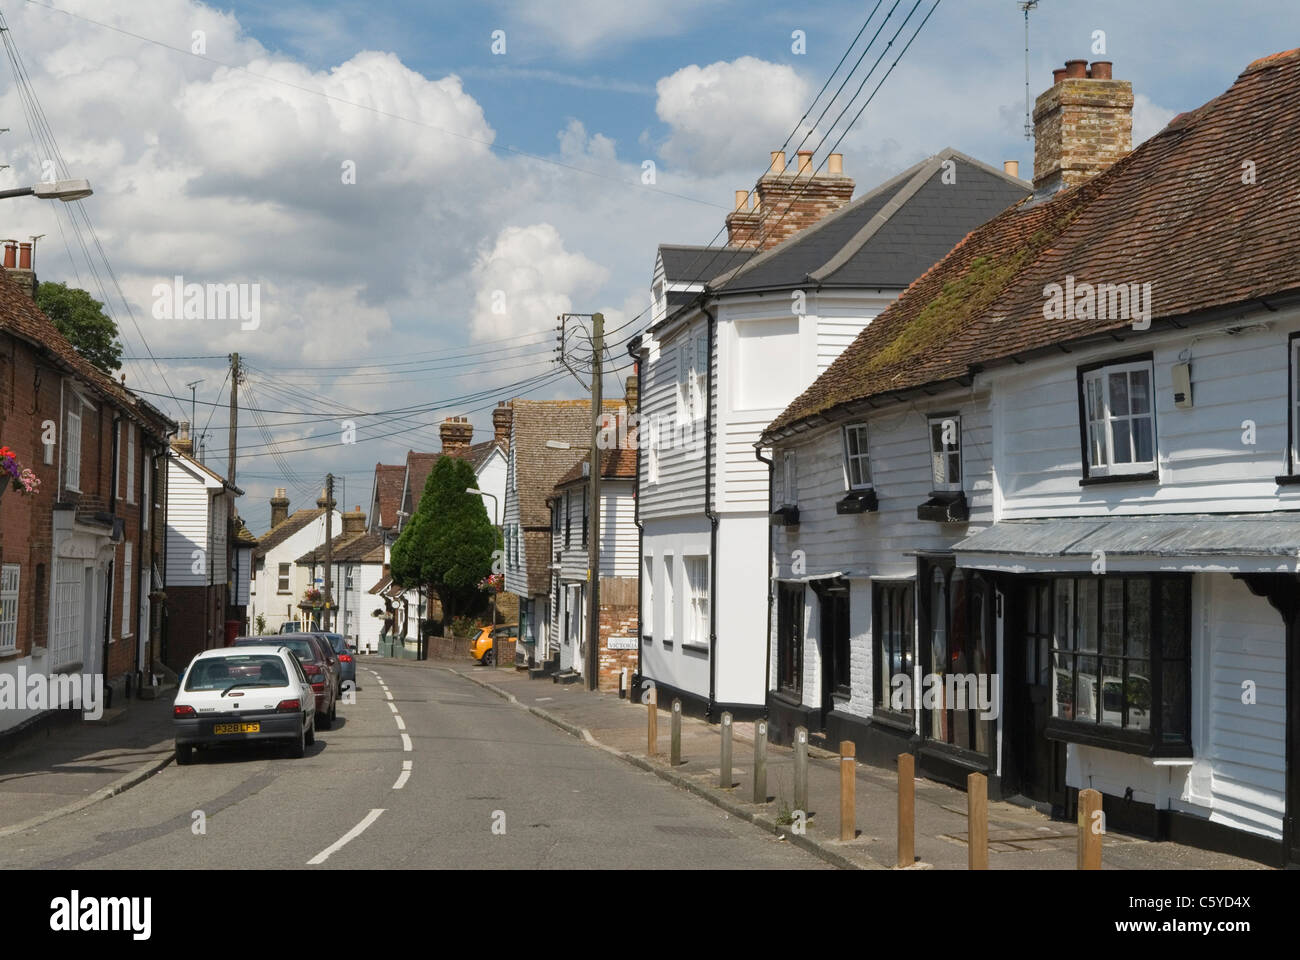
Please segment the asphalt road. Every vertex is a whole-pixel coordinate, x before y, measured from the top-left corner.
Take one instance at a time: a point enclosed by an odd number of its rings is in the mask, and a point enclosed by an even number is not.
[[[609,868],[826,868],[823,862],[573,737],[463,679],[427,665],[384,664],[372,670],[361,664],[355,704],[343,706],[333,730],[320,731],[306,758],[295,760],[270,746],[200,752],[194,765],[170,765],[150,779],[114,798],[0,841],[0,868],[491,868],[518,869]]]

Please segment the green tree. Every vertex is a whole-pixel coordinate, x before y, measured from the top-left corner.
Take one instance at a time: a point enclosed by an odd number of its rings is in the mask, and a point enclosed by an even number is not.
[[[477,584],[492,572],[493,552],[498,544],[497,531],[489,519],[483,498],[465,491],[478,485],[469,463],[457,457],[444,456],[439,458],[429,476],[415,514],[392,547],[391,570],[394,580],[402,587],[426,586],[442,602],[444,623],[448,623],[461,610],[481,605],[484,596]]]
[[[58,329],[84,358],[105,372],[110,374],[121,366],[122,347],[115,322],[103,312],[103,305],[84,290],[69,287],[63,282],[43,282],[38,285],[35,301],[39,309],[48,316]]]

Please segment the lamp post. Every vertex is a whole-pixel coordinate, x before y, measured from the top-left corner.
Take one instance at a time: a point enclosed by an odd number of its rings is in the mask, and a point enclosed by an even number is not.
[[[494,527],[498,526],[499,504],[498,498],[492,493],[476,488],[470,488],[465,491],[472,495],[491,498],[493,502],[493,523]],[[495,632],[497,618],[496,599],[497,590],[493,589],[491,593],[492,624]],[[493,642],[495,654],[495,666],[499,668],[501,663],[500,649],[497,648],[495,636]]]
[[[88,181],[84,179],[72,179],[43,182],[33,186],[4,190],[0,190],[0,199],[28,196],[35,196],[42,199],[55,199],[67,202],[83,199],[91,196],[93,192]]]

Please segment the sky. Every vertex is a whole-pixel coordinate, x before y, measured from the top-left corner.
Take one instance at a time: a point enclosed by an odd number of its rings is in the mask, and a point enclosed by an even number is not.
[[[1017,0],[942,0],[900,57],[934,0],[778,4],[745,0],[555,0],[460,2],[239,0],[218,6],[190,0],[0,0],[15,46],[70,176],[88,178],[96,193],[81,208],[33,199],[9,200],[6,236],[37,241],[37,276],[81,286],[108,303],[124,337],[126,382],[175,419],[190,419],[193,381],[197,429],[206,430],[209,465],[226,464],[227,354],[244,360],[237,481],[246,492],[238,508],[256,534],[265,531],[273,488],[287,487],[292,508],[312,505],[327,471],[341,478],[340,505],[368,507],[374,463],[403,463],[407,450],[438,450],[437,423],[452,414],[472,419],[476,442],[491,437],[490,411],[499,399],[582,396],[581,381],[553,361],[555,315],[602,311],[612,336],[607,395],[620,396],[630,362],[623,343],[643,326],[657,244],[714,241],[736,190],[751,187],[774,149],[818,146],[818,164],[836,142],[859,194],[948,145],[991,164],[1017,159],[1025,176],[1032,168],[1032,142],[1025,138],[1025,20]],[[1253,59],[1282,50],[1300,23],[1295,0],[1042,0],[1030,14],[1029,90],[1036,98],[1065,59],[1113,60],[1115,77],[1133,82],[1135,146],[1177,115],[1220,94]],[[0,187],[31,185],[43,177],[48,150],[29,127],[10,59],[0,73]],[[177,276],[186,284],[239,284],[257,306],[256,319],[190,319],[162,302]],[[820,123],[814,121],[880,26],[881,35]],[[903,30],[855,100],[852,93],[898,29]],[[867,29],[837,73],[836,67],[865,21]]]

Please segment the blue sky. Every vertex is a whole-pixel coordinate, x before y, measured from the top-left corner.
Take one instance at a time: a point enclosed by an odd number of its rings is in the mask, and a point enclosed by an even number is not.
[[[798,5],[733,0],[412,2],[312,3],[239,0],[217,7],[194,0],[9,0],[3,7],[68,166],[97,188],[86,205],[133,312],[110,294],[129,354],[205,358],[126,363],[129,386],[188,397],[184,384],[202,377],[198,400],[211,404],[211,431],[225,437],[221,356],[237,349],[253,369],[252,391],[268,410],[268,433],[287,460],[289,477],[258,430],[242,430],[244,511],[256,531],[272,488],[287,485],[297,506],[326,471],[349,475],[349,499],[364,502],[374,462],[401,462],[408,449],[437,449],[436,424],[445,415],[468,415],[485,432],[494,399],[463,400],[471,390],[513,396],[518,381],[547,367],[549,325],[557,312],[603,310],[613,326],[628,323],[644,308],[657,244],[706,242],[720,229],[734,189],[749,188],[807,108],[875,2]],[[1033,146],[1024,137],[1024,21],[1016,0],[945,0],[839,148],[860,192],[948,145],[995,165],[1014,158],[1029,175]],[[1043,0],[1031,14],[1030,92],[1036,97],[1066,58],[1110,59],[1117,77],[1134,83],[1137,140],[1225,90],[1250,61],[1283,48],[1300,33],[1295,0],[1075,0]],[[153,287],[177,275],[199,282],[260,284],[264,320],[258,328],[154,319]],[[37,251],[40,275],[97,289],[65,210],[28,202],[9,209],[8,236],[45,235]],[[2,187],[32,183],[45,159],[27,129],[9,70],[0,70]],[[416,423],[363,421],[355,448],[319,445],[338,426],[312,397],[366,412],[446,401]],[[450,353],[479,358],[456,367],[396,378],[389,363]],[[574,396],[581,388],[569,377],[542,385],[532,396]],[[188,404],[155,398],[174,418],[188,417]],[[887,36],[917,0],[899,0]],[[203,31],[206,58],[190,55],[194,31]],[[488,308],[498,290],[509,298],[504,316]],[[646,161],[656,164],[656,183],[639,183]],[[794,30],[805,32],[806,54],[791,50]],[[505,32],[506,54],[491,53],[496,30]],[[356,184],[341,183],[340,167],[355,164]],[[1105,32],[1105,56],[1091,52],[1097,30]],[[883,0],[872,29],[896,3]]]

